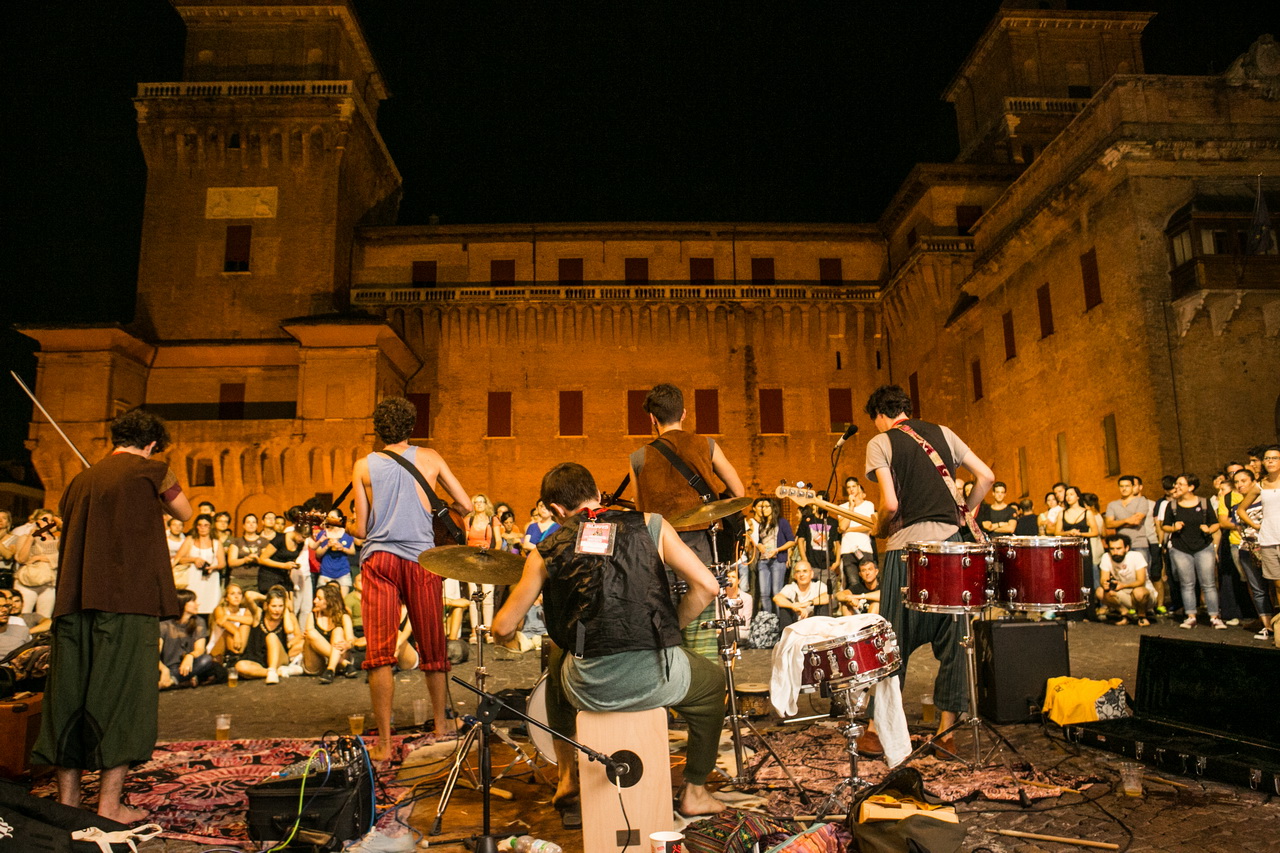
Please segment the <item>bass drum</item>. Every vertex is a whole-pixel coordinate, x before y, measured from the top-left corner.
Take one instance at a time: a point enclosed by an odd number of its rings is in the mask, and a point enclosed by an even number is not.
[[[549,725],[548,718],[546,696],[548,688],[547,676],[543,674],[533,688],[527,701],[526,712],[531,718],[545,725]],[[555,737],[539,727],[526,724],[531,742],[541,757],[553,765],[558,764],[554,748]]]

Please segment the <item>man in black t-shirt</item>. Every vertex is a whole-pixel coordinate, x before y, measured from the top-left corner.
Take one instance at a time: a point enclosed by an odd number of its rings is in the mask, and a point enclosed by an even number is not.
[[[998,481],[993,484],[991,492],[992,500],[990,504],[983,503],[979,508],[977,519],[982,527],[990,536],[1011,535],[1014,531],[1016,524],[1016,508],[1012,505],[1005,502],[1007,491],[1007,486],[1003,481]]]

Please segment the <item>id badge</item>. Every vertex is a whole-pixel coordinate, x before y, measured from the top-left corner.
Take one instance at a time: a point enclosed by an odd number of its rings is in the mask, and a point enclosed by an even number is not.
[[[616,525],[612,523],[585,521],[580,524],[575,547],[575,553],[587,555],[612,556],[614,552],[615,542]]]

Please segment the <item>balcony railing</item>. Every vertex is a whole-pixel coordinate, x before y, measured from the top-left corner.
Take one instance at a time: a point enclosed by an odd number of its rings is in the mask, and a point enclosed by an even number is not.
[[[137,89],[137,96],[147,98],[164,97],[279,96],[313,95],[318,96],[351,96],[356,94],[354,83],[349,80],[313,80],[309,81],[222,81],[139,83]]]
[[[564,284],[517,283],[480,285],[470,284],[359,286],[353,288],[351,296],[353,305],[378,306],[436,303],[599,301],[725,301],[873,301],[879,296],[879,285],[872,283],[847,284],[839,285],[805,281],[767,284],[720,283],[702,284],[683,282],[639,283],[591,282]]]
[[[1211,291],[1218,290],[1280,290],[1280,255],[1217,255],[1199,256],[1172,271],[1171,276],[1173,297],[1177,299],[1199,290]]]
[[[1091,100],[1087,98],[1047,98],[1025,97],[1005,97],[1005,112],[1010,113],[1023,113],[1034,112],[1068,114],[1079,113]]]
[[[927,235],[918,237],[912,248],[917,251],[962,252],[972,252],[974,248],[974,238],[970,236],[944,235]]]

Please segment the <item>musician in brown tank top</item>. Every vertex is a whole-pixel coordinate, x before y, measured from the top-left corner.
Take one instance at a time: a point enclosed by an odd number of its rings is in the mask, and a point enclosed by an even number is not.
[[[654,387],[645,398],[644,407],[658,433],[657,440],[663,442],[713,489],[720,481],[730,496],[739,497],[746,494],[740,477],[715,440],[683,430],[686,413],[682,392],[676,386],[664,383]],[[646,446],[630,454],[631,476],[637,487],[636,509],[640,511],[656,513],[668,519],[702,505],[702,499],[666,458],[656,449]],[[714,618],[714,603],[684,631],[684,647],[714,659],[717,655],[714,630],[698,628],[701,621]],[[709,525],[705,524],[676,529],[680,537],[707,566],[713,562]],[[733,555],[721,553],[720,558],[728,563]]]

